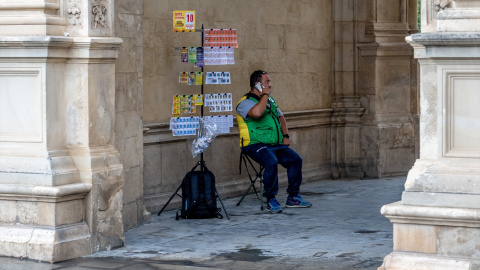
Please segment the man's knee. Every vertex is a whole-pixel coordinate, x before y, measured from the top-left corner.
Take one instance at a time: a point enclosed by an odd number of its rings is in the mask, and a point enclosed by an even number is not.
[[[303,160],[298,154],[298,158],[296,160],[297,163],[301,165],[303,162]]]
[[[267,159],[269,160],[265,160],[264,163],[265,170],[270,171],[277,171],[278,169],[278,160],[274,159]]]

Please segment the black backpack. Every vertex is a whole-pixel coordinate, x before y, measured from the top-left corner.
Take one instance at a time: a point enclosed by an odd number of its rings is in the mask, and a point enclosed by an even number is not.
[[[206,219],[215,217],[220,218],[224,218],[220,213],[221,209],[217,207],[217,200],[215,184],[215,179],[213,174],[210,170],[196,171],[192,170],[185,175],[182,184],[182,207],[177,211],[176,220],[180,218],[189,219]]]

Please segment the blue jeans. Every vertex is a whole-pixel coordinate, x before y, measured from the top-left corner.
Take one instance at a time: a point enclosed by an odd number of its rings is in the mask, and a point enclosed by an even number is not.
[[[299,192],[302,179],[302,158],[294,151],[285,145],[269,145],[261,143],[257,143],[243,147],[243,151],[254,160],[266,168],[263,175],[264,187],[264,191],[263,196],[267,198],[267,199],[274,198],[278,192],[278,164],[282,165],[283,167],[287,169],[288,183],[287,193],[291,196],[296,196]]]

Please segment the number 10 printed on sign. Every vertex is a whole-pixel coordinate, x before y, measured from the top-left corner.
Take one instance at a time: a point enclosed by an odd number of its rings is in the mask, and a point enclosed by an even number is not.
[[[174,32],[194,32],[195,30],[195,11],[174,11],[173,14],[173,28]]]

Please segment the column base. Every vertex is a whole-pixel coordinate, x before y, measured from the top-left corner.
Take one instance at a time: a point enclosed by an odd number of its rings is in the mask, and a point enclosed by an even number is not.
[[[459,258],[451,258],[435,256],[425,255],[420,255],[411,253],[397,252],[392,252],[384,258],[384,261],[381,267],[378,268],[378,270],[422,270],[426,269],[433,270],[469,270],[480,269],[480,262],[478,261],[475,262]]]
[[[399,201],[382,207],[382,212],[393,224],[394,252],[385,257],[383,265],[378,269],[403,269],[407,270],[424,269],[444,269],[467,270],[480,269],[480,249],[478,243],[480,236],[480,209],[444,207],[437,207],[406,205]]]
[[[90,235],[88,227],[85,222],[65,226],[53,227],[19,226],[0,226],[0,255],[4,256],[25,258],[53,263],[87,255],[92,253],[90,242]]]

